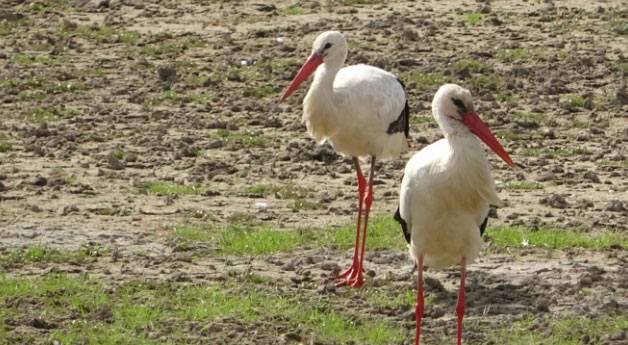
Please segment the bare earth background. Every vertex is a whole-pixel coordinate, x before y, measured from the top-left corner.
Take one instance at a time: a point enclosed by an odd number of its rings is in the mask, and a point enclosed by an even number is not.
[[[281,254],[251,257],[204,256],[186,261],[169,240],[174,226],[198,218],[221,224],[241,215],[281,228],[337,226],[355,221],[356,191],[351,161],[335,154],[328,145],[316,146],[301,123],[301,103],[306,85],[280,106],[277,99],[308,55],[313,39],[324,30],[341,30],[350,42],[349,64],[368,62],[398,75],[407,86],[412,118],[411,133],[413,149],[398,160],[378,163],[373,214],[391,215],[397,204],[399,182],[405,162],[417,150],[441,137],[429,111],[431,99],[439,84],[452,80],[471,89],[479,113],[521,168],[510,169],[492,153],[488,153],[504,205],[488,223],[576,229],[592,233],[609,230],[628,232],[628,93],[628,27],[617,27],[628,20],[627,1],[392,1],[346,6],[339,2],[296,1],[58,1],[28,2],[7,0],[0,4],[0,139],[12,147],[0,153],[0,252],[38,245],[72,249],[87,245],[106,247],[124,260],[100,259],[87,265],[56,264],[53,270],[104,276],[114,284],[130,280],[168,280],[183,276],[197,283],[211,284],[232,272],[252,272],[275,280],[282,288],[324,293],[331,270],[349,265],[351,251],[305,248]],[[574,250],[550,253],[541,247],[511,254],[485,254],[469,268],[470,283],[466,340],[484,342],[483,328],[521,318],[524,314],[599,315],[628,312],[628,252],[620,247],[609,251]],[[426,274],[444,284],[443,297],[424,320],[424,339],[438,339],[445,334],[453,335],[457,268]],[[383,283],[385,289],[414,289],[411,263],[403,250],[369,251],[366,264],[372,276],[364,285],[373,285],[377,278],[398,274],[400,280]],[[343,308],[408,327],[407,345],[412,341],[412,310],[364,310],[349,301]],[[146,180],[201,188],[199,194],[142,193]],[[277,343],[276,335],[260,333],[259,338],[226,332],[222,343]],[[53,269],[49,265],[31,264],[5,268],[6,276],[41,275]],[[298,200],[263,191],[261,186],[287,186],[308,192]],[[605,336],[599,343],[628,344],[625,333]],[[44,332],[48,331],[18,328],[16,332]],[[469,14],[482,13],[478,24]],[[538,333],[550,326],[540,323]],[[298,269],[285,269],[290,262]],[[310,276],[303,284],[303,272]]]

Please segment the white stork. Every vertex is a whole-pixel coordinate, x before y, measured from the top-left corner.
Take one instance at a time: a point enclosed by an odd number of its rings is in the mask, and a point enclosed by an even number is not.
[[[357,172],[357,180],[359,196],[358,213],[353,261],[349,269],[332,279],[345,279],[337,285],[348,285],[358,288],[363,285],[363,267],[366,233],[369,213],[373,197],[373,182],[376,158],[387,159],[395,159],[408,148],[409,110],[403,84],[393,75],[379,68],[362,64],[343,67],[347,54],[347,43],[341,32],[329,31],[319,35],[313,43],[312,53],[281,97],[280,102],[284,100],[315,71],[314,80],[303,102],[303,119],[310,134],[320,143],[329,141],[335,150],[341,154],[351,156]],[[357,157],[371,155],[371,164],[368,188]],[[361,219],[364,212],[364,221],[361,237]]]
[[[440,87],[432,101],[432,112],[445,137],[419,151],[407,162],[400,190],[400,203],[394,218],[400,223],[409,246],[410,255],[418,262],[418,268],[415,345],[419,344],[424,301],[423,296],[423,265],[437,269],[461,263],[460,288],[456,309],[457,315],[457,344],[461,345],[462,320],[464,313],[464,293],[466,264],[473,262],[478,255],[482,244],[481,236],[487,224],[489,205],[498,205],[499,201],[487,158],[478,138],[484,142],[512,168],[515,164],[475,111],[470,92],[458,85],[448,84]]]

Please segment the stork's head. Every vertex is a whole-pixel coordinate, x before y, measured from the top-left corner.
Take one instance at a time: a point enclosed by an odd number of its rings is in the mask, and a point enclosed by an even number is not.
[[[471,132],[484,142],[500,157],[513,168],[515,165],[507,153],[494,136],[475,111],[472,98],[470,91],[460,86],[453,84],[446,84],[441,86],[435,95],[432,104],[433,115],[445,135],[445,136],[458,135],[462,135]]]
[[[328,31],[319,35],[314,42],[311,55],[301,68],[293,80],[280,99],[280,103],[284,100],[302,84],[317,68],[320,64],[328,64],[338,68],[344,63],[347,53],[347,43],[345,37],[340,33],[336,31]]]

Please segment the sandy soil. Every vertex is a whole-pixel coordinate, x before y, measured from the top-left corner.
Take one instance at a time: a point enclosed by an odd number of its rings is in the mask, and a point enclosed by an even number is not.
[[[181,263],[166,239],[173,226],[197,214],[215,222],[226,222],[231,215],[243,213],[281,228],[330,226],[352,222],[356,208],[354,172],[348,159],[335,154],[328,145],[317,146],[301,124],[301,102],[308,85],[299,89],[284,105],[277,104],[278,97],[309,53],[312,40],[328,28],[342,31],[350,41],[349,64],[368,63],[393,72],[406,82],[412,117],[411,133],[413,149],[398,160],[377,163],[374,214],[392,214],[397,205],[399,180],[405,163],[414,152],[442,135],[430,117],[430,100],[441,82],[454,81],[472,89],[478,111],[520,167],[510,170],[495,154],[488,154],[504,204],[490,224],[573,228],[592,233],[608,230],[628,231],[628,64],[628,28],[616,26],[628,21],[626,1],[468,1],[460,3],[423,0],[345,6],[338,2],[299,1],[300,15],[283,14],[294,1],[68,1],[36,11],[30,3],[12,0],[0,3],[0,18],[9,32],[0,37],[0,139],[12,144],[12,149],[0,154],[0,251],[40,244],[73,249],[87,243],[111,247],[132,260],[100,260],[87,267],[69,268],[122,281],[132,279],[168,279],[180,274],[208,284],[226,274],[225,259],[208,257]],[[464,336],[481,343],[484,327],[520,318],[525,313],[560,315],[601,314],[628,311],[625,248],[607,252],[579,251],[551,253],[535,249],[518,256],[487,254],[470,267],[469,319],[475,321]],[[230,259],[230,270],[250,270],[273,277],[290,289],[303,269],[314,273],[307,286],[313,290],[325,286],[330,264],[348,265],[351,252],[311,249],[272,256]],[[444,290],[432,289],[443,312],[425,318],[426,340],[449,331],[455,299],[456,270],[427,273],[445,286]],[[379,277],[396,274],[403,289],[412,289],[411,265],[404,252],[381,252],[367,255],[367,266]],[[294,200],[248,192],[255,185],[282,186],[288,183],[308,190],[306,201],[316,206],[293,212]],[[136,192],[141,181],[164,181],[207,188],[202,194],[170,196]],[[368,311],[406,327],[412,324],[410,309],[396,314]],[[7,275],[38,275],[52,268],[28,265],[7,270]],[[315,259],[295,262],[302,270],[286,271],[276,264],[296,257]],[[32,122],[38,108],[52,110],[54,121]],[[219,138],[227,132],[264,141],[256,147],[243,140]],[[274,93],[257,99],[246,92],[267,86]],[[483,20],[473,25],[465,15],[476,10],[483,13]],[[511,187],[524,181],[543,188],[530,190]],[[136,32],[138,42],[126,43],[125,32]],[[583,283],[591,288],[592,294],[584,297],[579,291]],[[104,25],[118,31],[108,35],[96,29]],[[416,77],[418,72],[434,77],[435,83]],[[482,62],[481,66],[463,65],[469,60]],[[625,344],[625,340],[605,340],[609,344]]]

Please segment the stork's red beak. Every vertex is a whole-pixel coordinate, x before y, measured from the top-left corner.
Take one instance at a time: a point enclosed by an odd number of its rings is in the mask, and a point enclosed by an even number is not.
[[[308,78],[316,69],[323,61],[323,56],[317,53],[313,53],[303,65],[298,73],[292,81],[280,99],[279,103],[283,102],[286,98],[292,94],[298,87],[301,84],[308,79]]]
[[[515,165],[505,150],[500,144],[492,133],[483,121],[479,117],[475,111],[472,111],[466,114],[465,114],[462,122],[470,131],[484,142],[500,157],[511,167],[515,167]]]

